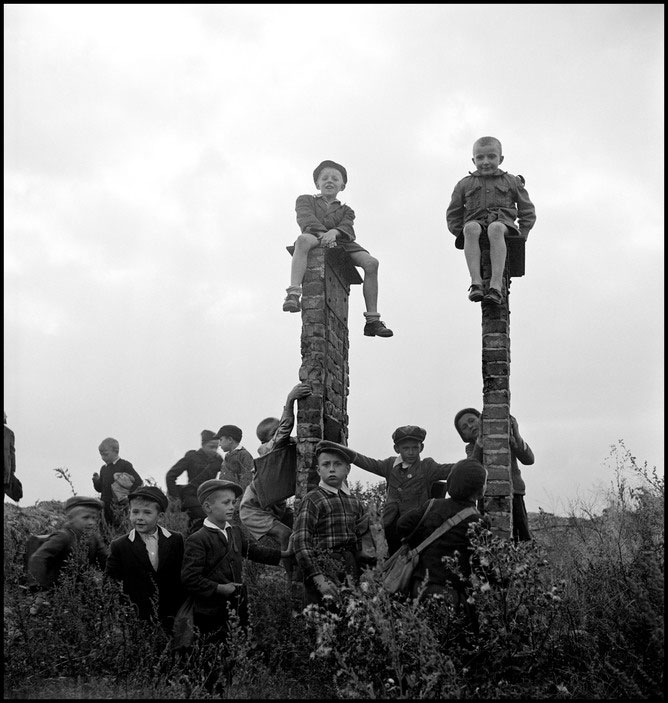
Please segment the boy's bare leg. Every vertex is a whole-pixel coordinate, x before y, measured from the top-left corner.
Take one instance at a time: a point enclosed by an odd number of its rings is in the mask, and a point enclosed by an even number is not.
[[[377,314],[378,288],[378,274],[379,262],[367,252],[355,252],[350,254],[350,257],[355,266],[362,267],[365,273],[363,283],[363,295],[366,308],[366,312],[373,315]]]
[[[471,284],[481,286],[483,283],[481,275],[481,253],[479,239],[482,229],[478,222],[473,221],[465,224],[463,229],[464,239],[464,253],[471,279]]]
[[[302,283],[307,266],[308,254],[310,250],[319,245],[319,239],[310,233],[302,233],[297,239],[295,243],[295,247],[292,259],[291,270],[291,287],[300,287]]]
[[[287,551],[292,530],[281,522],[275,522],[271,528],[266,534],[279,542],[280,548],[283,551]],[[288,585],[289,587],[292,582],[292,565],[293,557],[280,560],[286,572]]]
[[[506,260],[507,248],[505,240],[505,236],[507,232],[507,227],[503,224],[499,222],[494,222],[488,226],[488,236],[490,244],[490,257],[491,269],[490,288],[494,288],[503,293],[503,276]]]

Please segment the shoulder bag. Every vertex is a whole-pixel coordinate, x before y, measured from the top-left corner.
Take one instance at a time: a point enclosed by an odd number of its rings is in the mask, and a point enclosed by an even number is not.
[[[418,562],[420,553],[431,543],[464,519],[472,515],[478,514],[477,510],[473,507],[466,508],[456,514],[441,525],[437,529],[415,548],[411,549],[408,544],[408,540],[417,531],[435,500],[431,499],[429,505],[418,524],[409,537],[405,539],[401,546],[383,565],[380,570],[382,579],[383,587],[391,594],[408,592],[413,572]]]

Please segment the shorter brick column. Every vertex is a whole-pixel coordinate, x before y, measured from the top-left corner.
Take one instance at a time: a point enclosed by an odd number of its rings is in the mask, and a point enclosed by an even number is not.
[[[310,383],[312,395],[298,401],[297,416],[297,469],[295,507],[307,492],[318,484],[315,456],[315,446],[322,438],[347,445],[348,432],[347,398],[349,390],[349,378],[348,301],[351,284],[360,284],[362,280],[351,261],[342,250],[317,247],[309,252],[308,265],[302,285],[302,324],[301,345],[302,363],[299,373],[300,381]]]

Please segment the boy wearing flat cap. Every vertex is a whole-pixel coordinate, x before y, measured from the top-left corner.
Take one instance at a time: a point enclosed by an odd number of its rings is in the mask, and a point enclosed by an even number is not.
[[[316,452],[320,481],[318,486],[307,493],[302,502],[295,520],[293,536],[293,550],[304,577],[305,604],[314,603],[323,604],[327,598],[335,599],[338,595],[339,588],[348,575],[357,580],[361,571],[357,555],[359,548],[359,532],[369,515],[360,499],[352,494],[346,483],[353,453],[345,447],[328,441],[320,441],[316,447]]]
[[[199,486],[197,496],[206,515],[202,527],[187,538],[181,575],[184,587],[194,598],[194,624],[203,633],[222,644],[226,642],[229,629],[229,609],[236,610],[241,627],[248,627],[248,602],[246,588],[242,581],[242,559],[247,558],[260,563],[278,565],[281,558],[287,556],[287,552],[262,546],[248,540],[238,525],[232,524],[235,506],[242,493],[241,487],[234,482],[216,479],[206,481]]]
[[[437,481],[447,479],[454,463],[438,463],[432,458],[421,459],[420,455],[424,448],[425,430],[417,426],[410,425],[397,428],[392,435],[395,450],[398,455],[383,459],[373,459],[352,450],[351,462],[359,467],[386,479],[386,499],[382,518],[385,536],[388,544],[388,555],[392,554],[399,548],[401,541],[396,529],[397,521],[403,514],[422,505],[429,499],[433,486]],[[476,451],[482,459],[482,446]]]
[[[206,516],[197,498],[197,488],[205,481],[216,477],[220,470],[223,458],[218,454],[219,441],[213,431],[205,429],[201,433],[201,447],[197,450],[190,450],[166,473],[166,484],[168,496],[181,500],[181,510],[187,513],[189,519],[188,532],[192,533],[201,526],[202,522]],[[187,475],[187,483],[183,485],[177,485],[176,481],[185,471]]]
[[[55,532],[31,555],[28,565],[29,572],[35,582],[45,590],[58,584],[62,571],[70,561],[73,554],[77,554],[79,548],[85,551],[87,562],[104,570],[107,559],[107,550],[98,532],[103,506],[101,501],[93,497],[73,496],[66,501],[64,506],[66,518],[63,528]]]
[[[347,253],[354,265],[364,270],[363,293],[366,308],[364,336],[392,337],[393,333],[381,320],[377,310],[379,261],[357,243],[353,226],[355,215],[350,207],[341,203],[337,196],[347,186],[347,172],[343,166],[331,160],[325,160],[318,165],[313,173],[314,182],[320,193],[315,195],[300,195],[296,202],[296,216],[301,233],[295,242],[291,270],[291,283],[287,290],[287,296],[283,304],[283,310],[287,312],[297,312],[301,310],[300,300],[309,251],[318,246],[329,248],[338,246]]]
[[[129,494],[129,520],[132,528],[129,533],[112,541],[105,572],[108,577],[122,582],[124,592],[135,605],[138,617],[144,620],[158,620],[168,633],[172,631],[174,617],[185,598],[185,593],[180,580],[184,548],[184,539],[180,533],[171,532],[160,524],[168,507],[168,497],[156,486],[141,486]],[[157,598],[157,613],[153,606]]]
[[[253,458],[249,451],[240,445],[242,437],[242,430],[234,425],[223,425],[214,436],[219,440],[220,451],[224,456],[218,478],[222,480],[227,480],[239,484],[243,491],[250,484],[254,467]]]
[[[429,501],[399,517],[396,529],[401,537],[410,536],[409,547],[415,548],[445,522],[466,508],[475,508],[476,501],[483,496],[487,478],[487,472],[479,461],[464,458],[453,466],[448,479],[448,498],[435,499],[430,508]],[[482,520],[482,516],[477,512],[462,520],[435,540],[421,552],[411,581],[411,594],[414,598],[424,583],[425,588],[424,595],[440,594],[456,607],[465,603],[464,585],[455,573],[449,570],[442,560],[446,556],[457,556],[462,573],[467,579],[470,575],[471,542],[467,532],[470,524]]]

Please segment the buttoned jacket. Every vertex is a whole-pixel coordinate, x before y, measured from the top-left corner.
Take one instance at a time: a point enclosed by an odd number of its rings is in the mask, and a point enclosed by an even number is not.
[[[338,199],[329,204],[321,195],[302,195],[297,198],[296,205],[296,214],[297,222],[302,232],[317,235],[336,228],[340,233],[339,240],[351,242],[355,240],[355,234],[353,225],[355,217],[354,211],[348,206],[341,203]]]
[[[140,618],[150,619],[153,613],[152,600],[157,592],[158,618],[163,621],[174,616],[185,598],[185,590],[181,583],[181,573],[184,550],[184,539],[180,533],[168,531],[159,526],[157,531],[158,541],[158,567],[156,571],[151,564],[145,542],[135,530],[112,541],[105,572],[108,577],[122,581],[124,591],[137,607]]]
[[[524,178],[497,169],[493,175],[483,176],[476,170],[458,182],[454,188],[449,206],[446,213],[447,227],[456,238],[455,246],[459,249],[463,248],[463,226],[470,221],[476,221],[485,226],[498,221],[515,230],[519,229],[520,234],[527,235],[534,225],[536,220],[535,208],[524,186]]]

